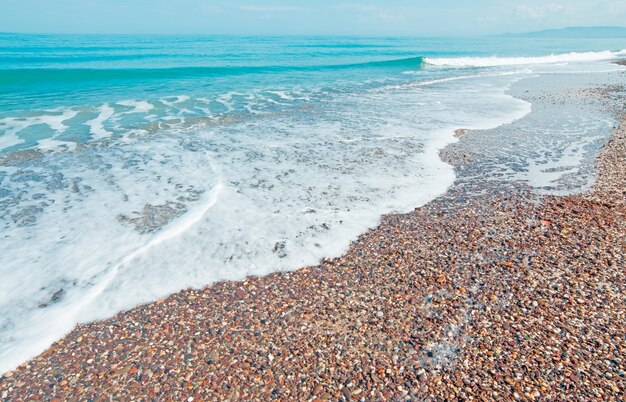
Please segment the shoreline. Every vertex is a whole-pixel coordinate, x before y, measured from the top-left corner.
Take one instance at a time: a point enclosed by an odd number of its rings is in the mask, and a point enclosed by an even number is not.
[[[221,282],[200,290],[186,290],[96,323],[81,325],[36,358],[0,378],[0,397],[11,400],[59,397],[136,396],[210,399],[214,397],[236,399],[372,399],[489,397],[530,399],[573,394],[592,399],[620,398],[626,391],[625,360],[613,361],[626,352],[624,329],[614,323],[624,322],[624,273],[617,268],[624,264],[624,155],[626,120],[622,114],[619,126],[598,156],[598,180],[589,192],[564,197],[542,196],[537,204],[526,200],[538,198],[524,188],[492,189],[477,197],[455,184],[446,194],[411,213],[382,216],[380,225],[359,237],[343,257],[323,260],[321,265],[234,282]],[[456,166],[472,164],[477,157],[445,158]],[[460,141],[477,134],[464,131]]]

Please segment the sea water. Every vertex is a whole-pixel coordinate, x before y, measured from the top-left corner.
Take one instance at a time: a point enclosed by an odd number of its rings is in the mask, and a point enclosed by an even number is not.
[[[0,374],[37,354],[81,322],[107,318],[120,311],[190,287],[315,264],[323,257],[339,256],[359,234],[376,225],[381,214],[410,211],[443,193],[454,181],[453,169],[438,158],[438,150],[455,140],[452,132],[458,128],[490,129],[518,120],[530,112],[532,105],[507,93],[513,83],[543,73],[589,71],[600,73],[621,68],[605,61],[626,55],[621,40],[562,40],[510,38],[447,39],[312,37],[127,36],[1,35],[0,43]]]

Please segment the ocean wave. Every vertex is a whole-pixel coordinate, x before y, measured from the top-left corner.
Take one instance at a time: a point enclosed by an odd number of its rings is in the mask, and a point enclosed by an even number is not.
[[[553,54],[544,56],[532,57],[499,57],[495,56],[485,57],[468,57],[446,58],[424,58],[424,63],[432,66],[453,67],[489,67],[514,65],[545,64],[608,60],[626,56],[626,48],[625,50],[615,51],[583,52],[573,52],[562,54]]]
[[[142,68],[117,68],[113,69],[97,68],[72,68],[68,69],[50,68],[0,69],[0,85],[31,85],[45,83],[72,83],[90,81],[137,81],[164,80],[178,78],[218,77],[254,74],[275,74],[292,71],[316,71],[352,69],[383,68],[419,68],[423,62],[423,57],[412,57],[406,58],[358,63],[323,65],[301,66],[294,65],[290,66],[220,66],[196,67],[156,68],[152,69]]]
[[[379,61],[365,62],[366,63],[348,64],[342,66],[344,67],[407,67],[412,67],[417,68],[421,66],[424,62],[424,58],[420,57],[410,57],[408,58],[396,59]],[[328,66],[331,67],[343,67],[341,66]]]

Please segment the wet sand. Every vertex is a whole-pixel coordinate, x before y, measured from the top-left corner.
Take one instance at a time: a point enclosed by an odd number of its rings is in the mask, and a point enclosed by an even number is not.
[[[624,117],[597,158],[598,180],[588,192],[564,197],[540,196],[520,184],[495,185],[475,175],[483,169],[481,154],[468,153],[464,142],[482,134],[465,130],[460,141],[442,152],[442,158],[455,165],[459,178],[447,194],[411,213],[383,216],[380,226],[359,237],[345,256],[290,273],[277,273],[240,282],[217,283],[202,290],[187,290],[99,322],[80,326],[41,355],[0,378],[0,397],[4,400],[142,399],[163,400],[534,400],[626,400],[626,121]]]

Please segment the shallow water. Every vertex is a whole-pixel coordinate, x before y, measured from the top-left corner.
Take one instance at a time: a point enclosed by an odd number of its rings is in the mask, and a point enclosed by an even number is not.
[[[488,131],[478,130],[463,137],[462,142],[446,149],[444,153],[444,160],[458,160],[456,184],[464,189],[469,196],[483,193],[486,187],[492,190],[521,185],[532,190],[533,197],[539,195],[568,195],[584,192],[594,184],[596,177],[595,165],[597,153],[609,138],[613,129],[617,126],[616,116],[623,98],[617,95],[625,90],[623,85],[626,70],[597,73],[571,71],[544,72],[514,83],[508,93],[532,104],[532,112],[520,119]]]
[[[604,62],[623,53],[614,41],[561,42],[512,40],[515,46],[506,46],[496,39],[450,40],[318,38],[136,37],[0,35],[0,227],[0,373],[40,352],[78,323],[102,318],[187,287],[300,267],[343,252],[358,235],[376,224],[383,213],[408,211],[441,195],[454,180],[453,169],[438,158],[438,150],[454,140],[455,128],[489,129],[518,120],[529,113],[532,105],[507,93],[515,82],[541,74],[588,71],[600,73],[621,68]],[[606,131],[595,114],[575,113],[569,121],[582,142],[592,130]],[[538,142],[536,152],[561,152],[568,156],[567,165],[579,163],[577,149],[549,142]],[[548,135],[560,129],[535,120]],[[554,179],[537,173],[538,184]]]

